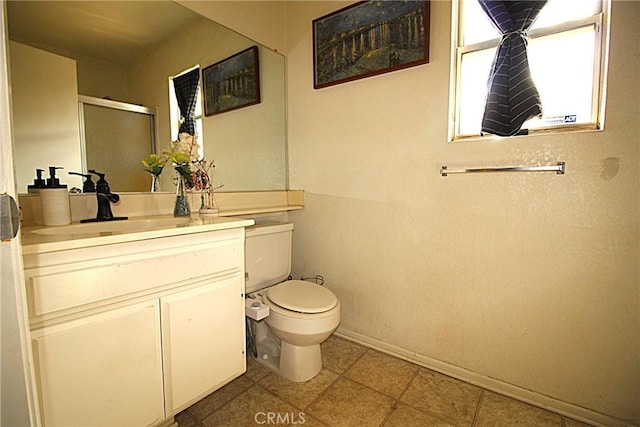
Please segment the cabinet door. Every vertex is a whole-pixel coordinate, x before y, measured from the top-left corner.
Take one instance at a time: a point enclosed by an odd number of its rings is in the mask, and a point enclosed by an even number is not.
[[[48,426],[95,425],[148,425],[164,418],[159,308],[159,301],[143,303],[33,331],[32,335],[37,374],[39,379],[43,424]]]
[[[221,385],[242,374],[246,370],[245,352],[245,330],[244,307],[242,296],[242,278],[239,274],[228,279],[221,280],[162,298],[161,303],[166,406],[167,417],[172,415],[209,393]]]

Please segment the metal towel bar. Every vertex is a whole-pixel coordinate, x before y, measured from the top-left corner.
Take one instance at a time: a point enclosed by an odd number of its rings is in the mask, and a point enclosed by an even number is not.
[[[472,168],[450,169],[446,166],[442,166],[440,170],[441,176],[445,177],[450,174],[475,173],[509,172],[555,172],[560,175],[565,173],[565,162],[557,162],[557,165],[534,166],[526,167],[500,167],[478,168]]]

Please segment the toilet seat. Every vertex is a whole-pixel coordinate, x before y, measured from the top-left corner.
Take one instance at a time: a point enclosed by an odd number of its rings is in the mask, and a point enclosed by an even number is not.
[[[302,313],[314,314],[329,311],[337,305],[338,301],[337,297],[329,290],[323,286],[300,280],[292,280],[281,283],[270,288],[266,291],[266,295],[269,300],[280,307],[284,309]]]

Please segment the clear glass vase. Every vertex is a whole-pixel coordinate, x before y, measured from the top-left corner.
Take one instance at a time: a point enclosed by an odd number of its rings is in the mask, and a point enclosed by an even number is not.
[[[157,192],[161,191],[160,188],[160,186],[159,175],[152,174],[151,192]]]
[[[178,175],[175,204],[173,213],[174,217],[181,217],[190,216],[191,212],[186,192],[186,184],[184,179],[182,176]]]

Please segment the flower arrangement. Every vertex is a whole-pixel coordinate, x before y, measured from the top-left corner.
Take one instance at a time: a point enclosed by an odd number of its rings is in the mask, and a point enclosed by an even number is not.
[[[169,147],[164,150],[161,155],[155,154],[150,154],[143,159],[142,162],[146,170],[157,178],[160,174],[167,163],[171,163],[187,190],[192,190],[201,192],[201,209],[216,209],[215,198],[214,200],[213,191],[224,186],[223,184],[214,187],[213,182],[213,173],[215,166],[214,161],[208,161],[203,158],[199,158],[199,147],[197,139],[197,135],[191,135],[187,133],[180,133],[178,139],[170,143]]]
[[[146,171],[152,175],[152,182],[151,191],[154,192],[159,191],[159,177],[167,161],[165,157],[155,154],[149,154],[142,159],[142,163],[144,166]]]
[[[214,190],[218,189],[224,186],[224,183],[214,187],[212,182],[213,172],[215,165],[213,161],[209,162],[204,158],[192,163],[196,169],[191,171],[193,190],[201,192],[201,210],[205,209],[210,210],[217,209],[214,196]]]
[[[187,189],[192,189],[194,185],[192,176],[191,165],[199,161],[197,136],[186,133],[180,133],[177,141],[172,141],[169,147],[163,151],[163,155],[171,162],[174,168],[181,178],[184,179]]]
[[[166,159],[164,157],[157,154],[149,154],[143,158],[142,162],[145,167],[145,170],[151,174],[156,177],[160,175],[166,163]]]

